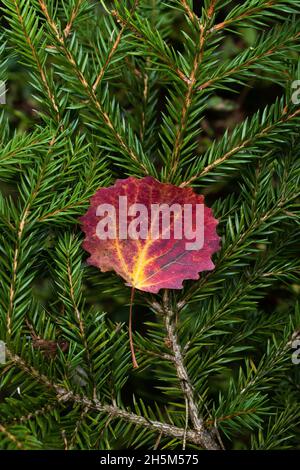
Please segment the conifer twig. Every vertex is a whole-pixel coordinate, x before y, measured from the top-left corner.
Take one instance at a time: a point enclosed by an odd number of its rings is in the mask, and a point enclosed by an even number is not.
[[[19,222],[18,226],[16,229],[16,240],[13,257],[12,268],[12,272],[10,284],[9,299],[9,303],[6,318],[7,333],[8,337],[12,334],[12,318],[14,309],[14,305],[16,290],[17,273],[19,266],[19,261],[21,246],[21,241],[27,224],[28,218],[30,214],[31,207],[38,193],[42,179],[44,174],[45,168],[44,163],[40,169],[39,175],[35,185],[32,189],[30,200],[26,204],[22,212]],[[47,154],[47,158],[55,142],[55,135],[49,143],[49,149]]]
[[[238,15],[223,21],[214,25],[209,31],[210,32],[219,31],[229,26],[233,23],[251,17],[251,16],[260,12],[266,9],[271,8],[277,4],[278,4],[278,0],[269,0],[262,4],[262,5],[250,8],[244,12]]]
[[[70,17],[66,26],[64,30],[64,33],[65,37],[68,37],[71,32],[71,31],[73,24],[77,17],[80,9],[80,7],[83,2],[83,0],[77,0],[75,5],[73,9],[72,10]]]
[[[23,443],[18,440],[4,425],[0,424],[0,433],[1,433],[6,436],[9,440],[13,442],[19,450],[23,450],[24,448]]]
[[[200,25],[200,33],[199,38],[198,51],[195,55],[191,72],[187,86],[179,119],[177,132],[176,134],[175,141],[170,163],[171,169],[171,175],[174,175],[178,167],[182,144],[183,144],[183,139],[187,124],[189,110],[192,103],[192,99],[194,92],[195,85],[197,80],[197,72],[199,67],[202,60],[205,40],[205,29],[203,25]]]
[[[263,51],[262,53],[255,55],[247,60],[242,62],[231,69],[227,70],[219,76],[214,77],[204,82],[197,87],[197,90],[202,91],[210,87],[221,80],[237,73],[244,69],[251,67],[254,63],[259,63],[260,60],[273,55],[279,52],[284,47],[285,43],[281,45],[279,42],[279,45],[275,47],[272,47],[266,51]],[[300,32],[295,33],[297,34],[292,35],[289,39],[291,41],[296,41],[300,36]]]
[[[193,100],[193,96],[196,91],[197,76],[199,68],[203,60],[204,50],[206,41],[208,34],[207,25],[213,15],[215,7],[216,0],[212,0],[209,6],[207,14],[209,19],[201,24],[200,19],[197,23],[197,29],[199,26],[199,38],[197,42],[195,54],[184,97],[180,116],[178,122],[178,127],[175,139],[174,147],[172,152],[170,165],[171,169],[171,177],[176,173],[178,166],[185,133],[188,121],[188,116]],[[188,11],[190,10],[186,2],[182,0],[183,7]],[[189,15],[190,18],[191,13]]]
[[[281,119],[277,120],[274,124],[268,125],[264,128],[260,130],[250,138],[246,138],[237,145],[236,147],[232,148],[227,152],[219,157],[214,161],[202,169],[200,173],[192,176],[187,180],[181,183],[180,187],[185,187],[191,184],[197,179],[201,178],[227,160],[232,156],[245,148],[249,147],[255,140],[261,137],[266,135],[275,128],[278,124],[292,120],[300,115],[300,109],[299,109],[288,114],[287,113],[285,108],[282,113]]]
[[[205,449],[214,450],[218,450],[219,446],[213,438],[208,430],[205,428],[204,421],[199,415],[197,405],[195,401],[193,387],[190,381],[183,359],[182,354],[177,335],[174,320],[175,314],[170,307],[168,295],[168,291],[165,291],[164,300],[164,307],[165,323],[167,334],[167,339],[169,346],[173,353],[174,363],[183,394],[188,404],[189,416],[195,430],[199,435],[200,440],[201,438],[202,445]]]
[[[123,34],[127,26],[127,21],[123,22],[120,30],[117,36],[110,49],[110,51],[94,82],[92,86],[93,91],[96,91],[105,73],[105,72],[117,50],[121,40]],[[139,2],[139,0],[135,0],[134,4],[130,12],[131,16],[133,14],[137,7]]]
[[[35,47],[26,29],[25,23],[18,2],[15,0],[13,0],[15,8],[21,28],[22,28],[26,41],[31,51],[32,56],[36,64],[38,70],[43,84],[44,84],[46,92],[55,112],[57,122],[61,121],[60,111],[57,102],[56,98],[53,92],[50,88],[47,76],[47,72],[45,68],[40,59],[38,52]]]
[[[92,363],[89,345],[88,344],[83,318],[75,297],[73,276],[69,257],[68,257],[66,266],[68,283],[69,291],[70,295],[70,299],[72,303],[80,333],[81,338],[83,343],[85,353],[88,365],[90,377],[93,383],[93,396],[96,397],[96,385],[94,381]]]
[[[198,17],[196,15],[190,7],[187,0],[181,0],[181,3],[187,15],[191,21],[192,22],[197,24],[199,21]]]
[[[170,70],[171,70],[184,82],[188,84],[190,79],[176,64],[172,62],[172,61],[168,55],[163,53],[162,51],[157,49],[153,43],[149,43],[149,38],[142,33],[134,24],[127,19],[121,16],[118,11],[115,10],[111,12],[121,24],[126,27],[127,26],[135,35],[137,37],[147,44],[149,45],[149,47],[159,54],[160,60],[168,66]]]
[[[97,399],[93,399],[77,394],[72,391],[68,390],[60,385],[52,383],[50,379],[33,367],[25,362],[23,358],[13,353],[7,348],[6,351],[8,359],[18,367],[37,381],[56,393],[55,395],[58,402],[72,402],[85,408],[85,409],[94,410],[109,415],[111,419],[116,418],[123,420],[134,425],[140,426],[163,435],[181,440],[186,438],[186,441],[204,448],[203,436],[197,430],[181,428],[167,423],[145,418],[128,411],[120,408],[114,404],[113,405],[103,404]]]
[[[208,16],[210,19],[213,15],[214,14],[217,2],[217,0],[211,0],[208,10]]]
[[[53,33],[59,45],[67,60],[73,69],[90,100],[100,114],[106,126],[113,134],[121,147],[128,155],[136,163],[147,173],[147,169],[145,166],[139,159],[139,158],[131,147],[127,143],[115,127],[109,115],[105,110],[100,102],[97,98],[95,91],[89,83],[78,66],[72,52],[66,46],[64,36],[60,32],[55,22],[49,13],[47,5],[44,0],[39,0],[40,6],[49,26]]]

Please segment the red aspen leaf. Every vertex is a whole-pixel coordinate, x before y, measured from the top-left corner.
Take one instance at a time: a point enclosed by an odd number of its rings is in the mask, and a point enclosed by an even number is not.
[[[218,222],[213,216],[211,209],[204,205],[204,196],[195,193],[192,188],[180,188],[172,184],[162,183],[152,177],[148,176],[141,179],[133,177],[116,181],[113,186],[99,189],[91,199],[91,204],[85,215],[80,219],[85,236],[83,247],[91,256],[86,260],[90,265],[97,266],[102,272],[114,271],[123,278],[129,287],[156,294],[161,288],[174,289],[181,289],[183,280],[188,279],[199,280],[199,272],[211,270],[215,267],[210,257],[219,249],[220,238],[215,230]],[[99,234],[104,238],[109,231],[110,239],[99,239]],[[133,239],[131,234],[138,235],[139,239]],[[132,209],[127,214],[124,201],[126,201],[127,210]],[[199,225],[201,213],[204,218]],[[137,203],[141,206],[132,206]],[[180,239],[180,226],[182,230]]]

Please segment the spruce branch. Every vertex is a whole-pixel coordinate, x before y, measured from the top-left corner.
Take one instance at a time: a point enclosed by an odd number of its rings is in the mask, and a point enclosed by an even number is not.
[[[296,432],[299,418],[299,409],[297,405],[289,406],[284,410],[276,413],[269,418],[265,434],[264,432],[260,432],[257,438],[252,438],[251,447],[254,450],[282,450],[293,449],[290,443],[291,437]]]
[[[223,21],[212,26],[209,32],[219,31],[232,26],[234,24],[240,22],[247,25],[252,21],[255,25],[257,19],[258,24],[262,22],[262,18],[271,17],[276,14],[282,14],[282,11],[289,13],[296,13],[299,9],[300,5],[298,1],[290,0],[286,1],[270,0],[259,0],[255,2],[251,0],[247,0],[241,6],[239,5],[232,9],[232,10]],[[264,13],[264,16],[261,14]]]
[[[226,266],[223,264],[226,259],[230,260],[231,257],[240,256],[240,251],[241,247],[246,246],[248,241],[261,227],[261,223],[257,220],[247,228],[244,232],[240,234],[230,246],[226,247],[220,256],[216,263],[216,267],[214,273],[209,273],[193,286],[188,289],[186,293],[179,302],[177,307],[180,310],[192,299],[195,293],[204,288],[204,286],[210,282],[212,278],[217,277],[220,271],[228,269],[231,263]],[[275,207],[263,215],[262,216],[263,222],[267,223],[266,227],[270,225],[277,215],[279,219],[282,212],[282,207]],[[267,272],[268,273],[263,272],[258,274],[258,276],[267,277],[271,277],[277,273]],[[292,199],[296,199],[300,195],[300,191],[294,195]],[[249,253],[249,251],[244,252],[245,259]],[[233,299],[235,295],[235,292],[233,292]]]
[[[19,263],[20,250],[21,248],[20,246],[25,226],[29,214],[30,208],[28,204],[24,209],[22,216],[21,216],[17,232],[17,238],[16,242],[13,256],[13,260],[11,272],[11,278],[9,292],[9,303],[7,312],[6,316],[6,320],[7,338],[11,337],[12,329],[12,317],[14,308],[14,304],[16,293],[17,272]]]
[[[26,373],[55,393],[55,397],[58,403],[65,403],[70,402],[89,410],[94,410],[107,415],[112,419],[120,419],[127,422],[166,436],[182,440],[184,438],[191,443],[199,446],[203,446],[203,437],[199,435],[199,432],[194,430],[181,428],[165,423],[148,419],[120,408],[115,405],[109,405],[103,404],[97,399],[89,399],[88,397],[77,394],[57,384],[51,382],[45,375],[40,373],[37,369],[28,364],[19,356],[7,349],[7,355],[10,361]]]
[[[224,421],[231,420],[235,419],[236,417],[243,416],[243,415],[255,413],[257,411],[256,408],[247,408],[249,409],[242,410],[238,410],[231,414],[223,416],[217,417],[213,420],[212,419],[208,419],[205,421],[205,425],[207,426],[211,426]]]
[[[224,169],[226,170],[226,163],[233,157],[240,155],[242,160],[254,157],[256,145],[259,139],[268,138],[272,139],[272,135],[280,131],[281,127],[284,131],[284,126],[299,119],[300,114],[300,110],[294,108],[290,109],[282,103],[279,103],[280,107],[278,110],[278,104],[269,110],[265,110],[262,116],[266,117],[268,112],[268,119],[260,121],[260,117],[261,113],[259,112],[253,117],[251,122],[246,121],[236,128],[234,133],[228,141],[228,134],[226,133],[223,139],[215,146],[214,142],[202,161],[196,163],[191,171],[194,174],[179,186],[183,187],[187,186],[204,177],[225,163]],[[217,158],[205,166],[201,162],[210,159],[211,152],[215,155],[216,146],[222,149],[223,144],[230,144],[230,149],[221,156],[216,151]],[[252,133],[251,137],[243,137],[248,129]],[[203,167],[198,174],[196,169],[197,164]],[[249,149],[249,154],[243,153],[244,149]],[[234,144],[238,140],[237,146]],[[242,138],[238,139],[240,135]]]
[[[191,286],[183,296],[178,305],[179,309],[183,308],[186,304],[192,300],[194,294],[200,291],[201,295],[205,294],[205,284],[208,288],[211,282],[217,281],[219,274],[223,280],[225,271],[231,270],[236,263],[243,262],[242,266],[245,266],[245,261],[253,251],[259,252],[259,249],[254,250],[254,245],[261,238],[263,244],[266,240],[265,234],[276,233],[276,225],[282,221],[282,217],[286,212],[288,207],[293,205],[299,196],[299,174],[297,164],[294,164],[292,159],[292,163],[287,161],[287,166],[281,176],[280,189],[277,198],[273,197],[267,206],[261,204],[259,197],[264,197],[271,187],[270,180],[273,174],[267,164],[261,179],[255,179],[254,188],[250,183],[251,189],[251,201],[252,207],[251,218],[247,219],[247,206],[243,203],[233,216],[236,231],[234,231],[231,216],[228,216],[227,224],[228,229],[227,236],[227,243],[225,243],[216,262],[215,270],[206,274],[200,281]],[[278,272],[278,268],[268,267],[268,253],[266,258],[262,258],[262,263],[267,265],[267,269],[258,269],[259,263],[255,266],[255,271],[254,275],[263,276],[263,278],[270,277]],[[287,244],[293,244],[295,241],[291,233],[288,233],[288,239],[282,238],[280,242],[276,239],[276,253],[277,259],[281,249],[286,249]],[[247,188],[244,191],[246,200],[250,195]],[[243,292],[248,290],[250,285],[247,280],[247,287],[243,286]],[[288,186],[288,182],[295,182],[290,189]],[[214,294],[214,289],[208,290],[209,295]],[[291,266],[291,269],[297,269],[297,263]],[[270,262],[274,254],[271,250],[270,255]],[[288,269],[287,265],[284,269]],[[258,187],[261,192],[258,192]]]
[[[164,307],[165,323],[167,334],[167,339],[173,354],[173,361],[182,390],[188,404],[189,416],[195,430],[199,435],[199,439],[201,439],[201,444],[205,449],[214,450],[219,449],[219,445],[216,442],[209,431],[205,427],[203,418],[199,416],[196,402],[194,396],[194,391],[184,364],[181,348],[179,344],[174,322],[175,315],[170,306],[168,295],[167,291],[164,296]]]
[[[291,359],[295,357],[294,345],[299,336],[300,312],[297,302],[299,287],[299,106],[295,106],[299,93],[295,85],[300,72],[299,53],[299,0],[248,0],[230,3],[226,0],[205,0],[200,15],[191,0],[104,2],[33,0],[4,0],[3,12],[6,18],[0,34],[0,94],[6,88],[6,104],[1,95],[0,130],[0,333],[7,350],[7,362],[0,367],[1,404],[0,447],[4,449],[44,449],[171,448],[223,449],[222,437],[226,436],[226,448],[283,449],[299,445],[299,373]],[[136,292],[137,323],[134,338],[140,369],[132,371],[126,324],[128,317],[128,290],[119,277],[86,266],[78,220],[97,188],[110,186],[115,179],[150,174],[163,182],[199,187],[218,222],[220,249],[213,257],[214,269],[200,274],[198,281],[186,281],[183,288],[165,295]],[[284,87],[286,96],[271,101],[280,91]],[[231,93],[244,87],[238,99]],[[248,94],[249,84],[256,93]],[[267,83],[271,93],[264,93]]]
[[[65,27],[63,32],[65,36],[66,37],[68,37],[70,35],[72,28],[73,25],[78,15],[82,4],[83,4],[84,0],[75,0],[75,4],[71,12],[70,17]]]
[[[31,206],[38,192],[43,172],[43,167],[39,178],[36,184],[32,191],[30,200],[26,203],[22,211],[18,225],[16,228],[16,240],[14,249],[12,265],[11,270],[11,274],[9,290],[9,303],[6,316],[6,320],[7,338],[11,337],[12,329],[12,318],[16,293],[17,273],[19,265],[19,261],[21,248],[21,244],[24,232],[28,219],[30,212]]]
[[[70,438],[70,441],[68,446],[70,449],[74,448],[77,436],[79,432],[80,428],[87,417],[89,410],[89,408],[87,407],[83,407],[78,420],[77,419],[76,425],[74,429]]]
[[[11,267],[10,266],[10,272],[8,303],[6,315],[6,327],[7,339],[9,339],[12,333],[12,327],[13,315],[15,307],[15,301],[17,293],[17,275],[20,263],[21,263],[21,254],[24,249],[24,243],[22,243],[29,219],[31,209],[41,189],[42,182],[45,175],[47,164],[51,154],[52,148],[55,142],[55,137],[54,135],[49,143],[49,148],[42,164],[39,168],[35,184],[31,187],[26,199],[26,201],[14,228],[15,234],[15,239]],[[27,269],[29,270],[30,264],[28,261]],[[27,245],[30,241],[29,239],[26,241]],[[24,286],[20,289],[23,290]],[[28,256],[30,251],[28,250]]]
[[[54,210],[47,212],[46,212],[37,219],[38,222],[48,222],[52,220],[57,220],[57,217],[60,217],[66,214],[70,213],[79,209],[87,203],[88,196],[85,200],[67,203],[67,204]]]
[[[47,96],[55,114],[57,123],[61,123],[61,115],[57,98],[52,86],[49,80],[47,71],[45,66],[44,51],[41,52],[41,43],[40,45],[42,29],[39,31],[38,36],[36,33],[40,27],[38,18],[33,9],[28,1],[24,3],[17,0],[7,0],[5,4],[10,11],[10,19],[12,27],[19,41],[25,40],[27,48],[32,59],[32,62],[38,71]],[[23,53],[25,60],[28,59],[28,53],[26,49]],[[20,36],[20,26],[22,33]]]
[[[22,135],[16,134],[8,140],[6,138],[3,142],[0,149],[0,175],[3,180],[10,180],[16,176],[16,174],[20,173],[20,169],[29,165],[39,152],[43,151],[45,145],[49,144],[52,138],[52,134],[49,129],[42,130],[41,128],[31,133]]]
[[[58,27],[54,20],[50,14],[46,2],[43,0],[39,0],[39,4],[50,28],[61,50],[77,76],[90,101],[99,113],[108,130],[117,141],[123,152],[147,174],[148,170],[144,163],[140,159],[134,150],[129,146],[124,137],[116,128],[108,113],[104,108],[102,104],[98,99],[93,86],[89,84],[70,49],[66,45],[64,35],[60,32]]]
[[[77,324],[79,336],[82,343],[87,364],[88,371],[93,387],[93,397],[96,398],[97,394],[96,385],[94,379],[94,373],[92,365],[91,349],[88,341],[85,323],[82,315],[80,301],[81,303],[81,291],[82,275],[80,258],[78,256],[78,252],[79,244],[77,239],[72,237],[66,237],[63,239],[59,240],[57,251],[57,275],[59,280],[58,285],[61,291],[61,296],[64,302],[67,298],[70,304],[71,310]]]
[[[117,21],[121,23],[123,27],[128,26],[138,40],[142,40],[147,47],[147,52],[156,57],[158,56],[160,60],[167,68],[169,70],[173,72],[173,76],[183,82],[189,84],[189,78],[176,63],[176,55],[163,39],[158,31],[153,32],[153,30],[145,19],[137,17],[134,22],[131,16],[126,16],[117,10],[112,11],[112,15],[116,17]]]
[[[47,404],[36,409],[35,410],[21,416],[15,416],[11,419],[7,419],[3,418],[3,421],[5,425],[10,426],[8,425],[19,424],[25,424],[29,421],[34,420],[38,417],[41,417],[47,415],[47,414],[53,412],[56,408],[57,410],[57,404],[55,403],[50,403],[52,404]]]
[[[197,52],[194,59],[192,68],[187,86],[185,95],[183,99],[183,104],[180,115],[174,144],[174,148],[172,154],[170,158],[170,168],[171,172],[170,179],[176,172],[178,167],[181,150],[183,143],[183,139],[187,124],[188,116],[189,109],[192,103],[192,98],[194,91],[195,86],[197,79],[197,72],[202,60],[203,54],[203,50],[205,42],[205,28],[202,24],[200,26],[199,44],[197,46]]]
[[[102,80],[107,68],[116,52],[121,40],[123,34],[128,25],[127,26],[127,24],[126,20],[122,25],[120,30],[117,35],[117,36],[112,45],[106,59],[97,76],[92,86],[92,89],[95,93],[97,89]],[[130,16],[132,15],[138,6],[139,2],[139,0],[135,0],[133,6],[130,11]]]
[[[180,161],[181,152],[185,143],[184,139],[187,129],[189,123],[191,108],[194,103],[194,96],[197,91],[198,72],[203,60],[204,53],[206,42],[208,35],[208,26],[210,23],[214,12],[216,1],[211,1],[207,10],[207,17],[203,15],[203,19],[196,22],[196,24],[194,19],[196,38],[194,46],[194,56],[185,91],[182,100],[182,104],[176,127],[176,131],[174,139],[174,145],[170,155],[167,161],[168,168],[167,172],[170,173],[170,180],[172,180],[178,169]],[[181,2],[183,7],[187,12],[189,18],[192,16],[189,8],[187,2]]]
[[[0,424],[0,431],[8,440],[12,442],[15,447],[20,450],[24,450],[24,444],[20,441],[17,438],[14,434],[10,431],[2,424]]]
[[[215,302],[215,306],[211,308],[209,313],[205,318],[205,323],[197,332],[197,336],[200,340],[201,337],[208,336],[210,331],[212,331],[217,325],[221,326],[224,321],[224,317],[231,316],[242,307],[248,309],[255,306],[259,299],[263,294],[263,289],[269,286],[276,281],[281,274],[289,275],[287,273],[296,274],[300,264],[297,261],[290,266],[281,266],[285,268],[284,272],[279,270],[273,269],[273,271],[269,272],[268,271],[269,264],[264,260],[267,266],[266,271],[255,266],[255,268],[241,279],[242,282],[237,284],[229,290],[229,294],[226,295],[217,302]],[[270,263],[274,257],[274,252],[270,250],[269,261]],[[246,282],[247,287],[240,287]],[[202,315],[206,315],[204,311]]]
[[[187,0],[180,0],[180,2],[188,17],[192,23],[196,25],[199,23],[199,19],[189,4],[189,1]]]
[[[212,18],[215,12],[216,7],[217,3],[218,0],[211,0],[210,3],[208,10],[208,18]]]
[[[268,37],[261,36],[254,46],[252,46],[247,50],[242,52],[232,60],[232,62],[218,68],[212,77],[208,80],[203,81],[197,84],[197,90],[201,91],[217,87],[219,82],[222,87],[232,81],[232,77],[235,76],[242,82],[244,78],[249,80],[249,76],[256,76],[254,69],[256,65],[259,67],[257,74],[258,75],[263,64],[265,70],[269,68],[275,75],[281,72],[281,68],[285,63],[278,60],[283,53],[296,48],[300,37],[299,26],[296,24],[292,26],[288,20],[286,23],[279,27],[277,26],[268,33]],[[280,40],[277,39],[279,35]]]

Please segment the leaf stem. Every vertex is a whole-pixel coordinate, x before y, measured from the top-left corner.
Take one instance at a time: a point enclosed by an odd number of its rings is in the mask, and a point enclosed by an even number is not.
[[[129,335],[130,347],[132,359],[133,366],[134,368],[138,368],[139,367],[136,359],[133,341],[132,332],[132,317],[133,303],[135,290],[133,286],[131,289],[130,305],[129,318]]]

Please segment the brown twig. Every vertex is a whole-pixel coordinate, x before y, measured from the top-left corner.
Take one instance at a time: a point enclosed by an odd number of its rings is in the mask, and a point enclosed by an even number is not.
[[[97,91],[96,90],[101,81],[112,58],[116,52],[121,40],[123,34],[127,26],[127,22],[125,21],[122,25],[120,30],[112,46],[108,55],[95,80],[93,85],[92,86],[93,91]],[[138,6],[139,0],[135,0],[134,4],[131,10],[130,11],[130,15],[132,15]]]
[[[199,19],[192,9],[190,7],[187,1],[188,0],[181,0],[181,3],[187,15],[191,21],[192,23],[197,24],[199,23]]]
[[[217,0],[211,0],[211,1],[208,11],[208,17],[210,20],[214,14],[216,6]]]
[[[73,24],[77,17],[80,9],[80,7],[83,2],[83,0],[77,0],[77,1],[71,13],[70,18],[63,32],[65,37],[68,37],[71,31]]]
[[[244,19],[267,8],[270,8],[275,5],[279,3],[278,2],[277,0],[270,0],[263,5],[257,7],[251,8],[247,11],[241,14],[224,21],[221,22],[213,26],[209,31],[211,33],[215,31],[219,31],[227,27],[231,24],[233,23]]]

